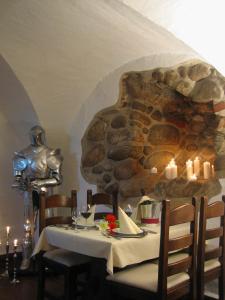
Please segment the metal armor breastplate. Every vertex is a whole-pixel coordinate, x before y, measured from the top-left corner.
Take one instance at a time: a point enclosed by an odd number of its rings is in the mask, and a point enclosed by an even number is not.
[[[44,178],[48,178],[50,170],[49,169],[47,163],[48,148],[42,146],[40,147],[30,148],[29,151],[25,151],[27,152],[23,153],[26,160],[26,164],[27,166],[25,170],[24,171],[27,177],[31,179]]]

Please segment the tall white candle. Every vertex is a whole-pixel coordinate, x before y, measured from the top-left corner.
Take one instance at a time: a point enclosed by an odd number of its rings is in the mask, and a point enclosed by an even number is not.
[[[190,180],[191,180],[191,179],[193,175],[193,164],[192,160],[188,159],[190,160],[186,161],[186,165],[187,179]]]
[[[172,159],[166,167],[165,170],[165,175],[167,179],[175,179],[177,176],[177,166],[174,159]]]
[[[6,226],[6,228],[7,238],[8,238],[10,231],[10,226]]]
[[[157,174],[158,171],[156,167],[152,167],[154,168],[151,168],[150,172],[153,174]]]
[[[167,165],[165,169],[165,176],[167,179],[171,179],[171,169],[170,165]]]
[[[194,174],[197,176],[195,177],[199,177],[200,173],[200,161],[198,157],[197,156],[194,160],[193,164],[194,166]]]
[[[171,172],[171,179],[175,179],[177,176],[177,166],[174,159],[173,158],[170,162]]]
[[[210,166],[210,162],[207,161],[203,163],[203,175],[204,179],[209,179],[210,177],[210,168],[211,170]]]
[[[212,165],[211,168],[211,172],[213,179],[215,176],[215,172],[214,165]]]

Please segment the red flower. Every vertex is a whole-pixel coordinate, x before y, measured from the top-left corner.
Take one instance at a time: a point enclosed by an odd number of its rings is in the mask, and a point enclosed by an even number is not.
[[[108,221],[108,223],[115,223],[116,219],[116,217],[112,214],[107,214],[106,217],[106,221]]]
[[[108,225],[110,230],[111,230],[117,227],[117,224],[115,223],[109,223],[109,225]]]

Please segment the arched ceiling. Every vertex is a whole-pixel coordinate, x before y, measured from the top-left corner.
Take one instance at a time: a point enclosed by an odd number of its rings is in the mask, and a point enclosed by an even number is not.
[[[224,60],[225,44],[223,38],[225,22],[224,18],[225,2],[222,0],[213,1],[209,0],[188,0],[190,1],[182,0],[119,0],[146,18],[165,28],[199,53],[222,73],[225,74],[225,58]]]
[[[41,2],[37,0],[14,0],[10,1],[4,0],[0,2],[0,52],[11,67],[27,92],[43,126],[49,130],[69,130],[74,119],[84,101],[91,93],[99,81],[111,72],[128,62],[151,54],[164,52],[173,53],[195,53],[189,47],[169,33],[139,13],[117,0],[110,1],[98,0],[93,1],[87,0],[72,1],[48,0]]]

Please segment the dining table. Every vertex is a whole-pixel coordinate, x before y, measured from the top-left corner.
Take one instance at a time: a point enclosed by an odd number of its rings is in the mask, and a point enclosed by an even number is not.
[[[141,227],[145,232],[145,235],[130,237],[117,236],[111,235],[98,229],[98,227],[92,227],[88,230],[80,229],[75,231],[73,227],[57,226],[49,226],[44,228],[34,249],[33,255],[37,254],[41,251],[47,251],[55,248],[56,247],[82,254],[95,258],[105,259],[106,263],[106,270],[108,274],[113,274],[115,268],[123,268],[127,266],[143,262],[144,261],[151,260],[159,257],[160,239],[160,225],[155,224]],[[176,237],[188,233],[190,227],[186,224],[178,225],[170,227],[170,237]]]

